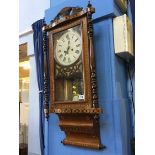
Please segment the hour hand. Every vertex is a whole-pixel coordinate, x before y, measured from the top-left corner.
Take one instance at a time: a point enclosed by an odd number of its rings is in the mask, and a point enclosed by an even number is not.
[[[69,51],[70,47],[71,46],[68,46],[67,51]]]
[[[65,55],[69,54],[69,51],[70,47],[69,45],[66,51],[64,51]]]

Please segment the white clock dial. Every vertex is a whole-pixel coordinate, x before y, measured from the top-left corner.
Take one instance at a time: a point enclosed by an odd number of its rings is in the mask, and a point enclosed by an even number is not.
[[[56,41],[55,56],[56,61],[60,64],[64,66],[67,66],[72,64],[77,61],[80,56],[82,51],[80,50],[82,50],[81,45],[82,47],[81,42],[81,37],[79,33],[73,30],[68,30],[67,32],[62,35],[59,39],[59,40]]]

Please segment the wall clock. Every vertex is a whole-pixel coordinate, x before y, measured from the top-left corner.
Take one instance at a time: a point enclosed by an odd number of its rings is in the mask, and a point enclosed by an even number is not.
[[[51,23],[51,24],[45,26],[43,31],[48,32],[49,48],[50,74],[50,99],[51,101],[50,112],[58,114],[59,118],[59,125],[62,131],[64,131],[66,136],[62,142],[64,145],[68,145],[91,148],[94,149],[99,149],[103,148],[100,138],[99,115],[102,111],[98,104],[97,87],[96,80],[95,63],[93,47],[93,33],[92,14],[96,11],[89,2],[87,9],[76,7],[67,7],[62,9]]]

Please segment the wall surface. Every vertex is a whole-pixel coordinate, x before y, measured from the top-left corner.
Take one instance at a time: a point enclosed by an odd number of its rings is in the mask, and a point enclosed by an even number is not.
[[[22,34],[19,38],[19,42],[20,44],[28,42],[28,54],[30,57],[30,79],[29,102],[29,111],[28,120],[29,118],[28,125],[28,155],[40,155],[40,151],[39,128],[39,103],[38,88],[36,74],[36,70],[34,54],[33,39],[33,34],[31,31],[30,33],[23,35]],[[20,0],[19,3],[19,30],[20,34],[26,31],[31,29],[31,24],[38,20],[44,18],[45,10],[46,9],[50,7],[50,1],[48,0],[24,0]]]
[[[86,8],[88,3],[88,1],[86,0],[85,1],[81,0],[62,0],[62,2],[61,3],[56,2],[56,0],[51,0],[51,8],[46,10],[45,14],[45,18],[47,23],[51,23],[50,22],[58,13],[63,7],[72,6],[78,6]],[[96,9],[97,7],[96,12],[93,16],[93,18],[97,19],[98,18],[102,18],[100,17],[114,15],[114,4],[113,0],[103,0],[101,4],[101,2],[102,1],[98,0],[93,1],[91,0],[91,4],[93,4],[93,5]]]
[[[96,67],[97,75],[98,91],[99,101],[100,107],[104,109],[104,113],[100,115],[100,120],[101,128],[100,126],[101,135],[101,139],[102,143],[106,146],[106,149],[98,151],[81,148],[66,146],[60,143],[64,138],[64,133],[60,129],[58,124],[59,122],[58,117],[54,114],[50,114],[48,125],[48,130],[49,134],[47,138],[48,138],[48,155],[67,155],[71,154],[78,155],[83,155],[87,154],[92,155],[131,155],[130,143],[131,135],[131,130],[129,104],[127,81],[128,80],[127,73],[124,61],[114,54],[113,39],[113,23],[112,21],[113,17],[120,14],[120,11],[115,4],[113,0],[96,0],[91,2],[96,9],[96,13],[93,15],[94,23],[94,41],[95,47]],[[70,6],[75,6],[86,7],[88,2],[89,1],[77,0],[60,0],[62,1],[51,0],[51,7],[45,11],[45,19],[48,24],[51,21],[63,7]]]
[[[44,17],[44,13],[45,9],[49,8],[50,4],[50,1],[48,0],[20,0],[19,3],[19,32],[22,32],[30,28],[31,28],[32,23]]]
[[[39,155],[40,155],[39,132],[39,97],[38,92],[39,92],[37,84],[37,79],[35,65],[35,59],[36,58],[32,57],[30,59],[30,67],[31,65],[30,74],[30,95],[29,99],[30,103],[29,116],[28,133],[28,153],[31,155],[33,153]]]

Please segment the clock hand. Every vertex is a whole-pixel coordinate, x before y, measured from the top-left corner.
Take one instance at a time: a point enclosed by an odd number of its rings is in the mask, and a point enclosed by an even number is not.
[[[71,46],[68,46],[67,51],[69,51],[70,47]]]
[[[70,46],[68,46],[66,53],[66,54],[70,54],[69,53]]]
[[[68,39],[68,46],[66,51],[64,51],[66,57],[67,54],[69,54],[70,45],[70,41]]]
[[[70,48],[70,40],[68,40],[68,43],[67,52]]]
[[[70,53],[69,52],[70,47],[69,45],[66,51],[64,51],[66,57],[66,55]]]

